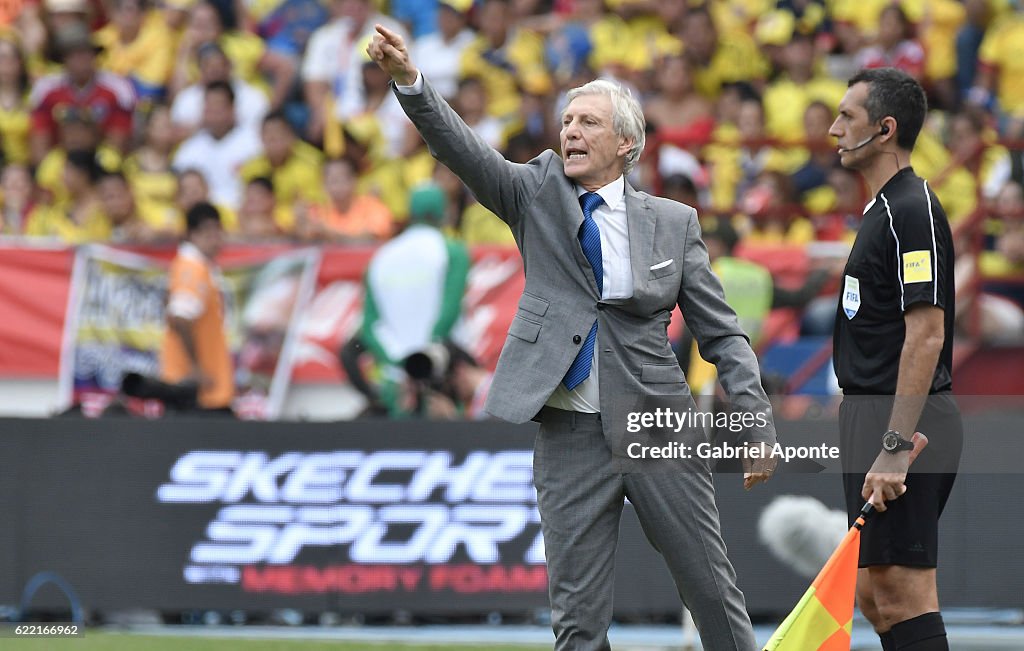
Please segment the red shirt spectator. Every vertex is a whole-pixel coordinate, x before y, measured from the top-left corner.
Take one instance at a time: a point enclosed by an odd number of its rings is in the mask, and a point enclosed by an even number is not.
[[[904,71],[919,80],[923,78],[925,53],[923,48],[914,38],[914,26],[900,7],[894,4],[885,8],[880,15],[878,41],[875,45],[862,49],[857,56],[858,66],[864,68],[894,67]]]
[[[862,51],[858,57],[858,63],[865,68],[896,67],[915,77],[920,79],[923,73],[924,59],[924,51],[921,45],[915,41],[908,40],[901,42],[888,51],[878,46],[873,46]]]
[[[132,133],[132,115],[135,104],[135,95],[130,82],[114,74],[96,71],[95,58],[96,50],[84,25],[74,23],[58,35],[58,44],[65,63],[65,73],[45,76],[35,84],[30,97],[32,129],[32,157],[37,164],[57,140],[59,122],[68,111],[76,111],[86,114],[98,125],[103,136],[111,145],[123,151]]]

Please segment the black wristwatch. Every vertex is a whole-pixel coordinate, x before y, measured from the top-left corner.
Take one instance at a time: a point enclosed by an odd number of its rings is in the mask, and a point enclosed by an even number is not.
[[[911,451],[914,447],[913,443],[903,438],[900,433],[894,430],[889,430],[882,436],[882,447],[884,451],[890,454],[896,454],[903,451]]]

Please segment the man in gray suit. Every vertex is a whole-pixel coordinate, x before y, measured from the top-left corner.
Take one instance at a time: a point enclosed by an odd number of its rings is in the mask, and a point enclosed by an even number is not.
[[[683,601],[692,614],[708,651],[753,651],[756,643],[722,538],[707,459],[692,459],[649,466],[629,465],[627,426],[631,411],[667,396],[690,405],[689,390],[665,332],[677,302],[706,359],[716,364],[721,382],[738,408],[764,414],[761,426],[745,430],[746,444],[757,446],[761,458],[746,457],[744,479],[746,488],[769,478],[776,460],[764,452],[776,441],[769,405],[761,385],[758,363],[710,268],[694,208],[635,191],[624,179],[644,149],[644,118],[638,103],[615,84],[597,80],[570,92],[562,120],[561,157],[550,149],[526,164],[511,164],[474,134],[417,71],[400,36],[381,27],[366,51],[393,79],[398,99],[436,157],[462,179],[481,203],[509,224],[523,257],[526,285],[497,366],[486,405],[488,413],[512,422],[541,421],[534,454],[534,474],[546,553],[556,650],[608,649],[607,630],[612,620],[613,564],[620,516],[626,496],[634,506],[647,537],[666,559]]]

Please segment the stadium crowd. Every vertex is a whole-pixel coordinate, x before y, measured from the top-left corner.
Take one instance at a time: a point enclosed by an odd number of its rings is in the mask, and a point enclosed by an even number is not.
[[[3,160],[0,233],[74,244],[95,241],[150,243],[180,238],[187,208],[207,199],[220,209],[229,236],[237,241],[353,242],[386,240],[408,219],[410,191],[431,181],[447,194],[445,229],[468,244],[512,244],[509,230],[471,197],[454,175],[435,163],[364,49],[377,22],[412,38],[414,60],[474,130],[513,161],[526,161],[555,140],[564,91],[597,76],[616,79],[642,98],[649,129],[647,153],[629,180],[635,185],[700,207],[705,220],[730,219],[744,244],[804,244],[820,240],[851,241],[867,197],[856,175],[840,167],[829,129],[847,77],[859,67],[891,65],[904,69],[926,84],[932,109],[911,163],[936,191],[955,225],[973,218],[981,224],[986,252],[976,262],[986,276],[1024,271],[1024,167],[1020,152],[999,144],[1024,138],[1024,8],[1010,0],[708,0],[243,0],[9,0],[0,11],[0,134]]]

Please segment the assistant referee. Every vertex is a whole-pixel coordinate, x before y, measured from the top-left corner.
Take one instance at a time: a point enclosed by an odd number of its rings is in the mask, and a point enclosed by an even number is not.
[[[834,334],[834,367],[845,396],[840,413],[840,438],[847,509],[852,523],[866,499],[879,511],[862,532],[857,590],[858,606],[878,632],[884,651],[949,651],[937,594],[938,522],[955,480],[963,441],[962,421],[951,393],[952,344],[954,315],[953,241],[945,212],[925,180],[915,175],[908,161],[927,113],[926,97],[919,83],[900,70],[885,68],[861,71],[851,79],[830,132],[838,141],[841,164],[860,172],[874,196],[865,209],[863,220],[844,272]],[[910,438],[918,430],[930,440],[909,474]]]

